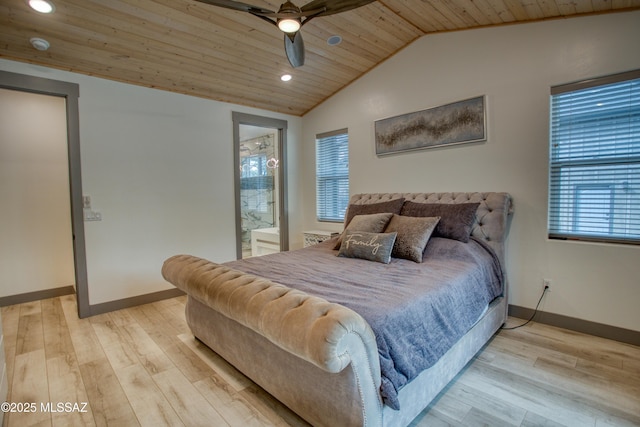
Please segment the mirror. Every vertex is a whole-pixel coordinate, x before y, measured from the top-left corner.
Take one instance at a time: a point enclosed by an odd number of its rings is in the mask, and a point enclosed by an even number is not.
[[[284,151],[286,135],[286,121],[278,120],[238,113],[234,113],[234,139],[236,174],[235,184],[236,196],[236,234],[238,259],[263,255],[288,250],[288,238],[285,182],[285,160]]]

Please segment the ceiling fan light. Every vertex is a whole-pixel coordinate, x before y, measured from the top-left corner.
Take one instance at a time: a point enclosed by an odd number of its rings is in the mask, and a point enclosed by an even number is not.
[[[299,30],[301,26],[300,19],[290,18],[286,18],[282,19],[279,19],[277,25],[280,30],[286,33],[294,33]]]

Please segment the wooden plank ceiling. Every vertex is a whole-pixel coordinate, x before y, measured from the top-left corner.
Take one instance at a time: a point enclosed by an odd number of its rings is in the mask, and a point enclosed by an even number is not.
[[[0,5],[0,57],[175,92],[300,116],[421,36],[431,33],[617,11],[640,9],[640,0],[379,0],[357,9],[312,20],[302,28],[306,49],[306,65],[293,69],[284,55],[283,34],[275,27],[250,14],[203,4],[193,0],[53,0],[57,9],[49,16],[30,10],[25,0],[1,0]],[[28,41],[33,37],[45,38],[52,45],[48,51],[37,51]],[[245,0],[244,2],[276,11],[280,5],[272,0]],[[331,47],[326,40],[333,35],[342,36],[342,43]],[[280,76],[288,73],[294,77],[290,82],[281,82]]]

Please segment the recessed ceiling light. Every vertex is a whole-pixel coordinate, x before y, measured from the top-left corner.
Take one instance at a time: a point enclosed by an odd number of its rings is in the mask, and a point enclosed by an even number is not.
[[[327,44],[331,46],[334,46],[340,44],[342,41],[342,37],[338,35],[332,35],[334,36],[330,36],[327,40]]]
[[[50,44],[47,40],[40,38],[34,37],[30,39],[30,41],[31,45],[36,49],[40,51],[45,51],[49,49],[50,45]]]
[[[28,3],[31,8],[41,13],[50,14],[48,13],[53,13],[55,11],[55,7],[53,3],[47,0],[28,0]]]
[[[285,82],[290,81],[292,78],[293,77],[289,74],[285,74],[281,76],[281,80]]]

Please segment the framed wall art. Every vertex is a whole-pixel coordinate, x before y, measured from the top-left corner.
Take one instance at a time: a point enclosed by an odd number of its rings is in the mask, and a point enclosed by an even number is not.
[[[459,144],[486,141],[486,99],[484,95],[432,108],[375,121],[375,138],[376,154],[380,156],[402,152]]]

